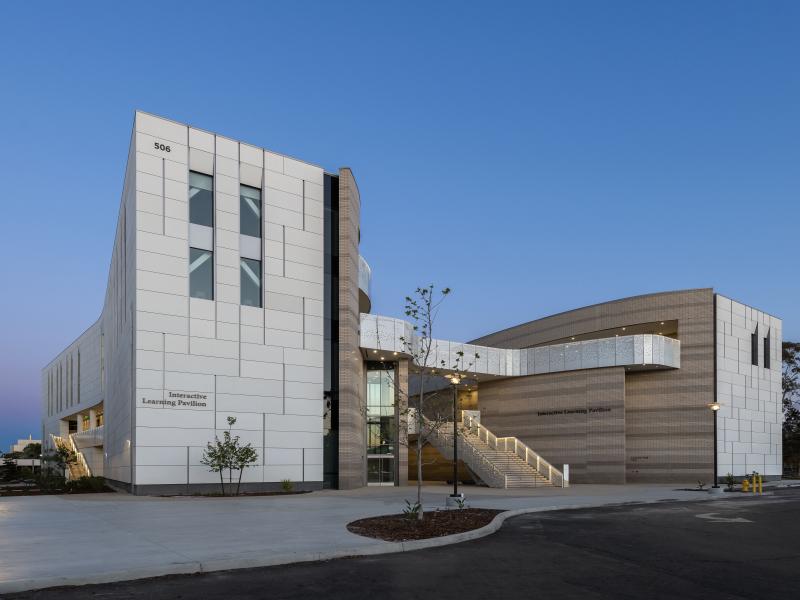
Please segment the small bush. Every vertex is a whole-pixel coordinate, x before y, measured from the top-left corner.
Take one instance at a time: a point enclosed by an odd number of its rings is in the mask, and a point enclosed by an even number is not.
[[[421,509],[421,504],[417,502],[412,504],[410,501],[406,500],[406,508],[403,509],[403,513],[406,518],[415,520],[417,519]]]
[[[293,491],[294,487],[294,486],[293,482],[289,479],[283,479],[281,482],[281,487],[283,491],[288,493],[289,492]]]
[[[735,478],[732,473],[728,472],[725,479],[728,491],[734,491],[735,484],[736,482]]]
[[[65,477],[57,472],[52,470],[43,470],[34,477],[34,483],[43,491],[48,492],[52,492],[64,490],[67,484]]]
[[[92,476],[84,476],[74,480],[66,481],[66,490],[70,493],[80,493],[103,492],[105,489],[105,483],[104,478]]]
[[[698,480],[697,485],[698,483],[698,489],[701,491],[703,491],[706,485],[706,482],[702,480]]]

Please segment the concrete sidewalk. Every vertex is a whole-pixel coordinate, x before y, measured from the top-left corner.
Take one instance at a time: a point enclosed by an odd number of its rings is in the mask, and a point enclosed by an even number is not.
[[[171,574],[272,565],[349,556],[400,551],[420,547],[420,543],[400,544],[364,538],[347,532],[346,523],[359,518],[400,512],[406,499],[414,500],[416,487],[382,487],[343,491],[328,490],[301,495],[227,498],[177,497],[172,498],[138,497],[121,494],[0,498],[0,593],[63,585],[107,582]],[[709,499],[709,494],[678,490],[694,486],[690,485],[627,485],[623,486],[577,485],[564,489],[499,490],[472,486],[463,488],[470,506],[511,510],[592,507],[631,502]],[[451,489],[445,486],[425,486],[424,503],[427,509],[442,508]]]

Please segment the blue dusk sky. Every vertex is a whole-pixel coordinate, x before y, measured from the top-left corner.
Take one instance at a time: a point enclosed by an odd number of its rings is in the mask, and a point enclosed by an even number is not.
[[[797,255],[800,160],[800,2],[590,1],[580,2],[57,2],[4,2],[0,40],[0,172],[3,182],[0,227],[0,448],[29,433],[39,436],[40,368],[98,317],[103,301],[134,110],[141,109],[316,163],[331,171],[347,165],[354,170],[362,195],[362,252],[373,268],[374,312],[401,317],[404,295],[429,282],[454,288],[438,323],[437,336],[463,340],[556,312],[631,295],[706,286],[783,318],[785,339],[800,339],[800,311]]]

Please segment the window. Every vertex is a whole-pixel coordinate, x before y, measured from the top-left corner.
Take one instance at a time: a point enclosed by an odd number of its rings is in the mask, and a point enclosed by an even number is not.
[[[211,251],[193,248],[190,248],[190,262],[189,266],[190,292],[190,297],[213,300],[213,254]]]
[[[256,260],[245,258],[241,258],[240,268],[241,274],[241,280],[240,284],[241,294],[241,304],[247,306],[262,307],[261,292],[261,262]]]
[[[375,363],[369,362],[367,366],[366,380],[367,404],[366,408],[367,426],[367,480],[369,485],[394,485],[396,466],[397,421],[394,380],[395,373],[393,364]]]
[[[764,359],[764,368],[770,369],[770,335],[771,333],[769,329],[767,335],[764,339],[763,345]]]
[[[190,171],[189,176],[189,204],[190,222],[196,224],[211,227],[213,227],[213,177],[196,172]]]
[[[240,184],[240,234],[255,237],[261,237],[261,190]]]
[[[758,325],[756,325],[755,331],[751,335],[751,364],[755,366],[759,365],[758,364]]]

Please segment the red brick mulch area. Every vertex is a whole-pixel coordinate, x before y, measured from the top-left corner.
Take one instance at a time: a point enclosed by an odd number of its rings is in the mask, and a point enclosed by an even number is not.
[[[386,515],[357,520],[348,524],[347,529],[351,532],[363,536],[380,539],[387,541],[400,541],[417,540],[438,537],[469,531],[480,528],[490,523],[497,514],[504,511],[475,508],[467,508],[430,512],[426,512],[422,521],[417,520],[416,517],[410,518],[403,514],[397,515]]]

